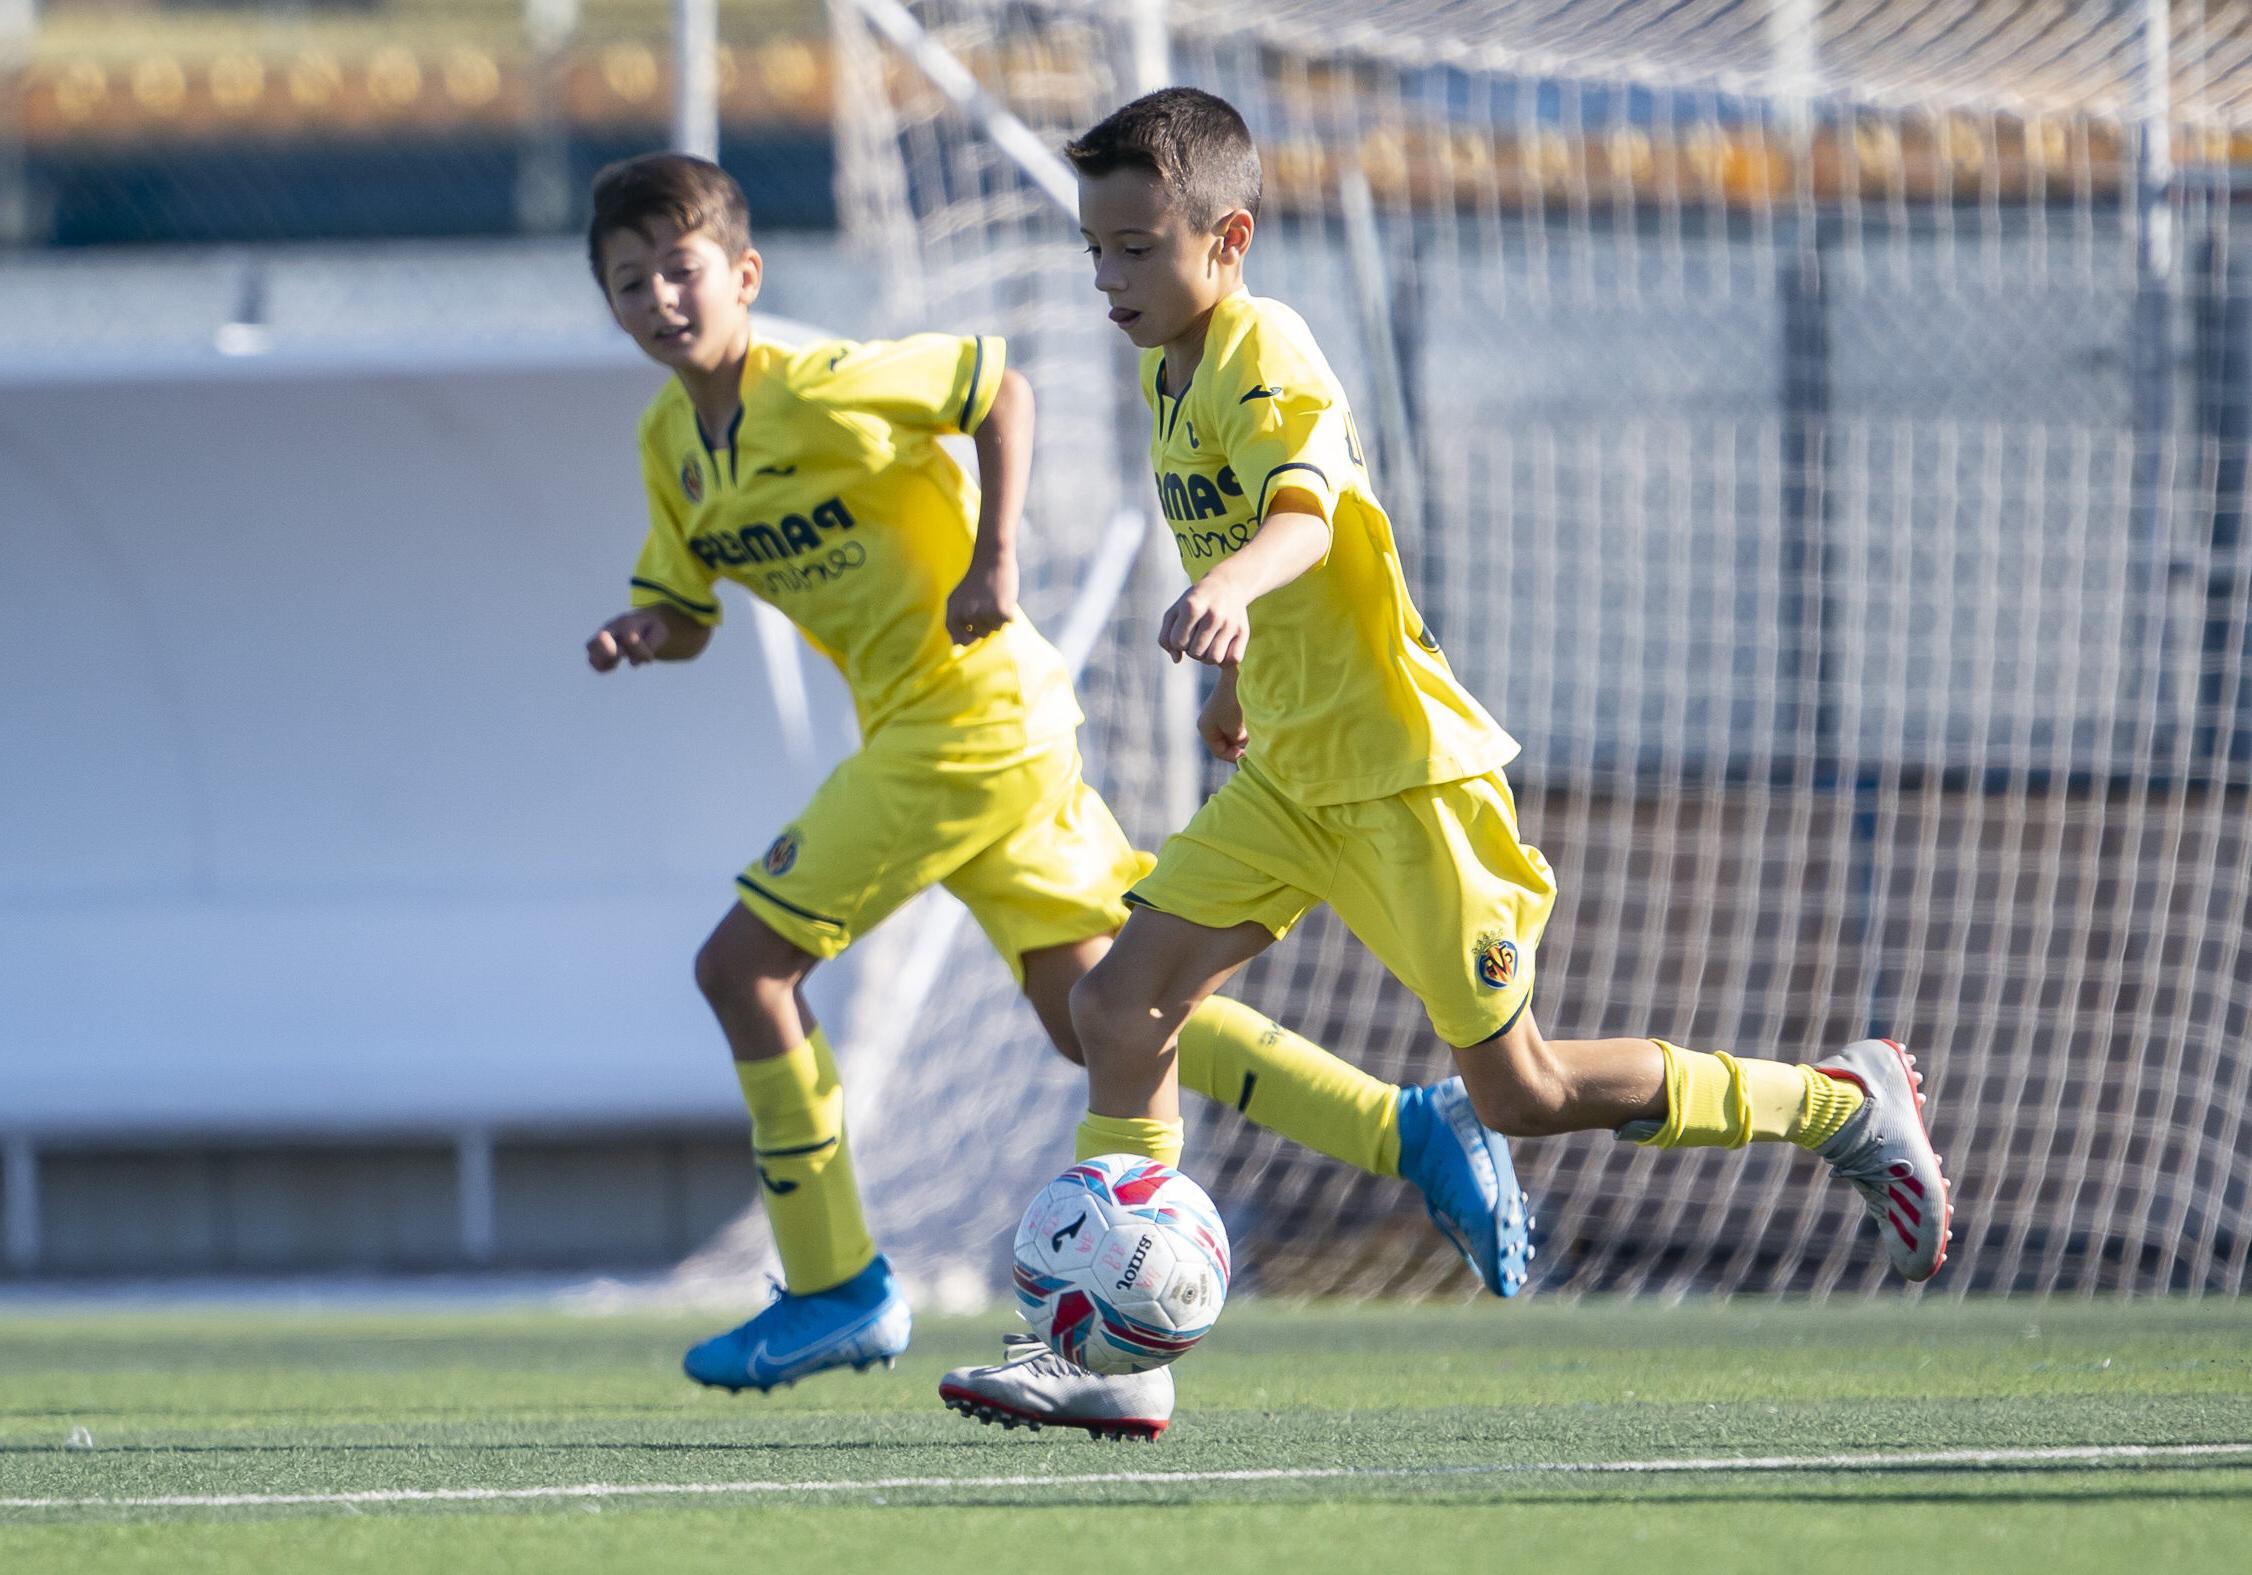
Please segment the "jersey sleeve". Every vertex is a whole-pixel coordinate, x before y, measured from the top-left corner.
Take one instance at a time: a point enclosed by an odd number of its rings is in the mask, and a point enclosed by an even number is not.
[[[1222,447],[1241,486],[1255,501],[1254,519],[1263,519],[1275,494],[1289,488],[1316,497],[1324,520],[1333,520],[1338,495],[1360,463],[1347,405],[1331,383],[1291,357],[1264,358],[1258,353],[1256,336],[1248,336],[1220,369],[1214,392]]]
[[[721,623],[724,611],[715,590],[716,571],[697,557],[688,544],[685,515],[673,495],[674,479],[663,472],[648,444],[643,445],[643,467],[651,524],[630,582],[630,606],[637,608],[663,605],[680,612],[709,627]]]
[[[995,335],[957,336],[927,332],[895,340],[823,345],[806,353],[796,380],[801,398],[837,410],[871,413],[897,426],[946,433],[975,433],[990,411],[1006,367],[1006,341]]]

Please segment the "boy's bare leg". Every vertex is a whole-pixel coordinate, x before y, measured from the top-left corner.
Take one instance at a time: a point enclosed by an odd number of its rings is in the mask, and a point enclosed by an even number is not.
[[[1171,1162],[1178,1157],[1180,1119],[1174,1040],[1191,1013],[1239,968],[1272,944],[1274,936],[1263,926],[1252,921],[1224,929],[1209,928],[1145,908],[1132,914],[1108,953],[1071,991],[1071,1016],[1089,1073],[1089,1117],[1118,1122],[1156,1123],[1172,1129],[1172,1156],[1151,1155]]]
[[[777,1058],[806,1043],[818,1029],[802,994],[802,984],[819,960],[786,939],[740,903],[722,919],[700,949],[694,966],[697,985],[714,1013],[737,1063]]]
[[[1544,1136],[1592,1129],[1613,1130],[1637,1119],[1663,1120],[1666,1113],[1666,1074],[1663,1053],[1651,1038],[1547,1041],[1529,1008],[1503,1033],[1455,1053],[1476,1110],[1485,1124],[1512,1137]]]
[[[1021,957],[1024,993],[1056,1050],[1069,1062],[1084,1066],[1084,1058],[1072,1019],[1070,1001],[1073,988],[1109,951],[1114,937],[1106,932],[1069,944],[1027,951]]]

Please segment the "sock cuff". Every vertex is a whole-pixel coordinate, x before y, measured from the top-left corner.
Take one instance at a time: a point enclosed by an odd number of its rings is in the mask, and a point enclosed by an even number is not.
[[[1642,1146],[1669,1147],[1676,1145],[1682,1133],[1686,1114],[1685,1083],[1686,1079],[1685,1052],[1667,1041],[1652,1039],[1663,1059],[1666,1114],[1653,1130],[1641,1131],[1650,1123],[1630,1123],[1621,1133],[1634,1132],[1633,1140]]]
[[[1270,1031],[1278,1031],[1275,1023],[1254,1008],[1228,997],[1214,995],[1199,1004],[1184,1022],[1178,1036],[1178,1042],[1183,1049],[1189,1049],[1193,1041],[1208,1043],[1235,1041],[1254,1044]]]
[[[1135,1153],[1177,1168],[1185,1143],[1185,1122],[1101,1116],[1089,1110],[1078,1128],[1075,1157],[1082,1160],[1112,1153]]]
[[[816,1026],[811,1032],[806,1042],[812,1052],[820,1076],[822,1088],[832,1088],[838,1086],[841,1080],[837,1069],[832,1047],[824,1029]]]
[[[822,1058],[811,1040],[777,1057],[735,1063],[745,1102],[754,1122],[811,1108],[835,1082],[834,1077],[823,1078]]]

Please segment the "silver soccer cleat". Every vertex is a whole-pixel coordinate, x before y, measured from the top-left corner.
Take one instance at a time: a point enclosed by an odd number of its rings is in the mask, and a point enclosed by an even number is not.
[[[1862,1088],[1866,1100],[1850,1121],[1816,1151],[1859,1193],[1878,1228],[1894,1266],[1910,1281],[1928,1280],[1942,1267],[1952,1233],[1948,1185],[1922,1117],[1921,1075],[1915,1068],[1915,1058],[1894,1040],[1861,1040],[1815,1065],[1817,1070],[1846,1078]]]
[[[988,1424],[997,1422],[1007,1428],[1072,1427],[1098,1438],[1152,1441],[1168,1426],[1174,1406],[1174,1381],[1169,1367],[1116,1377],[1095,1374],[1063,1359],[1032,1334],[1004,1335],[1004,1360],[997,1365],[954,1368],[940,1382],[940,1396],[947,1407]]]

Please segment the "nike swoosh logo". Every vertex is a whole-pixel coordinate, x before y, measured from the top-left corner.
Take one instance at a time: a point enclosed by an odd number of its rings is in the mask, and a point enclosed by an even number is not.
[[[793,465],[769,465],[759,467],[755,473],[760,475],[789,476],[796,474],[797,466]]]
[[[1239,398],[1239,404],[1247,403],[1254,399],[1263,398],[1279,398],[1282,391],[1278,389],[1262,385],[1254,387]]]
[[[770,1374],[779,1373],[831,1342],[841,1343],[864,1333],[882,1313],[880,1307],[849,1328],[818,1333],[797,1349],[777,1352],[770,1349],[769,1342],[763,1337],[747,1356],[746,1366],[750,1372],[757,1373],[763,1363]]]

